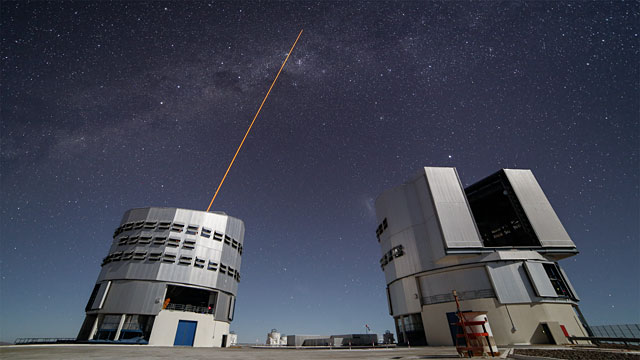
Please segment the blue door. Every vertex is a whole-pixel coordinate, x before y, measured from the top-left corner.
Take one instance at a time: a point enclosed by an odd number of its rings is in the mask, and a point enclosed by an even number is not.
[[[174,342],[174,346],[193,346],[196,329],[197,323],[196,321],[179,320],[175,338]]]

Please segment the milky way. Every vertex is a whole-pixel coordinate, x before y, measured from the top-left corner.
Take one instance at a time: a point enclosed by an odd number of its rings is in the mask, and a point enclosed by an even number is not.
[[[8,342],[20,336],[75,336],[84,317],[84,307],[123,212],[132,207],[165,206],[205,209],[250,121],[298,32],[305,31],[247,140],[213,207],[245,221],[245,251],[235,319],[232,325],[241,342],[262,341],[272,327],[284,333],[362,333],[366,323],[377,333],[395,329],[387,310],[373,201],[385,189],[402,183],[424,166],[456,166],[465,186],[502,168],[531,168],[581,254],[561,262],[581,298],[581,308],[592,325],[639,322],[639,158],[639,2],[321,2],[1,2],[1,225],[0,338]]]

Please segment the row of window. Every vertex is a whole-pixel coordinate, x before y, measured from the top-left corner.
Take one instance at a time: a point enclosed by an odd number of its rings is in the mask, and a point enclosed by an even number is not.
[[[379,243],[380,241],[380,237],[383,232],[388,228],[388,225],[387,218],[384,218],[382,222],[382,223],[379,224],[376,230],[376,234],[378,241]]]
[[[138,250],[121,251],[115,252],[104,258],[101,267],[111,262],[134,260],[146,260],[149,262],[176,263],[180,265],[191,266],[203,269],[205,268],[210,271],[218,271],[223,274],[230,276],[240,283],[240,273],[233,268],[222,263],[219,264],[215,262],[201,258],[189,255],[183,255],[179,256],[176,254],[159,251],[153,251],[149,252],[145,250],[136,249]]]
[[[160,245],[165,245],[169,247],[177,247],[181,244],[181,239],[176,237],[158,236],[154,236],[142,234],[135,235],[119,237],[118,242],[118,246],[138,244],[145,245],[149,244]],[[226,244],[237,250],[240,255],[242,255],[243,247],[240,243],[226,235],[216,232],[215,231],[213,238],[216,241],[222,241]],[[184,249],[195,249],[196,239],[185,238],[182,247]]]
[[[169,230],[172,232],[182,233],[183,231],[189,235],[199,235],[206,238],[211,238],[212,236],[217,240],[222,240],[223,234],[204,227],[201,228],[197,225],[187,225],[185,229],[185,224],[174,222],[142,221],[136,222],[129,222],[122,225],[114,231],[113,238],[123,232],[142,229],[150,231],[156,230],[159,231],[165,231]]]
[[[396,258],[401,256],[404,255],[403,245],[398,245],[386,253],[380,260],[380,264],[382,268],[392,261]]]

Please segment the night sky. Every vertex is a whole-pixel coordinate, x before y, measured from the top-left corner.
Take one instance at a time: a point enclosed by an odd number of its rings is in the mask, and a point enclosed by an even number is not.
[[[465,186],[504,168],[531,168],[581,254],[561,262],[581,299],[581,308],[590,324],[640,323],[639,132],[639,2],[320,2],[1,2],[1,153],[0,340],[13,342],[16,337],[75,337],[84,318],[84,308],[123,213],[133,207],[164,206],[205,210],[253,116],[300,29],[305,29],[212,208],[245,221],[246,234],[235,320],[231,323],[241,342],[263,342],[272,327],[286,334],[329,334],[363,332],[367,323],[374,332],[395,331],[387,310],[384,276],[379,266],[380,250],[375,234],[374,199],[386,189],[403,183],[423,166],[456,166]]]

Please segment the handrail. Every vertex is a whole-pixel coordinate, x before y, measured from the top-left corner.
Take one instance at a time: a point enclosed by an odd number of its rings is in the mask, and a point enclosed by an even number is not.
[[[76,341],[76,338],[17,338],[13,344],[19,345],[28,344],[44,344],[65,343],[72,343]]]
[[[204,306],[197,306],[186,304],[169,303],[166,307],[167,310],[174,310],[187,312],[191,312],[205,314],[214,314],[214,310],[215,309]]]
[[[590,341],[595,344],[599,346],[600,343],[605,342],[617,343],[622,342],[626,346],[628,346],[628,343],[640,343],[640,338],[613,337],[581,337],[571,336],[567,338],[569,339],[573,345],[575,341]]]

